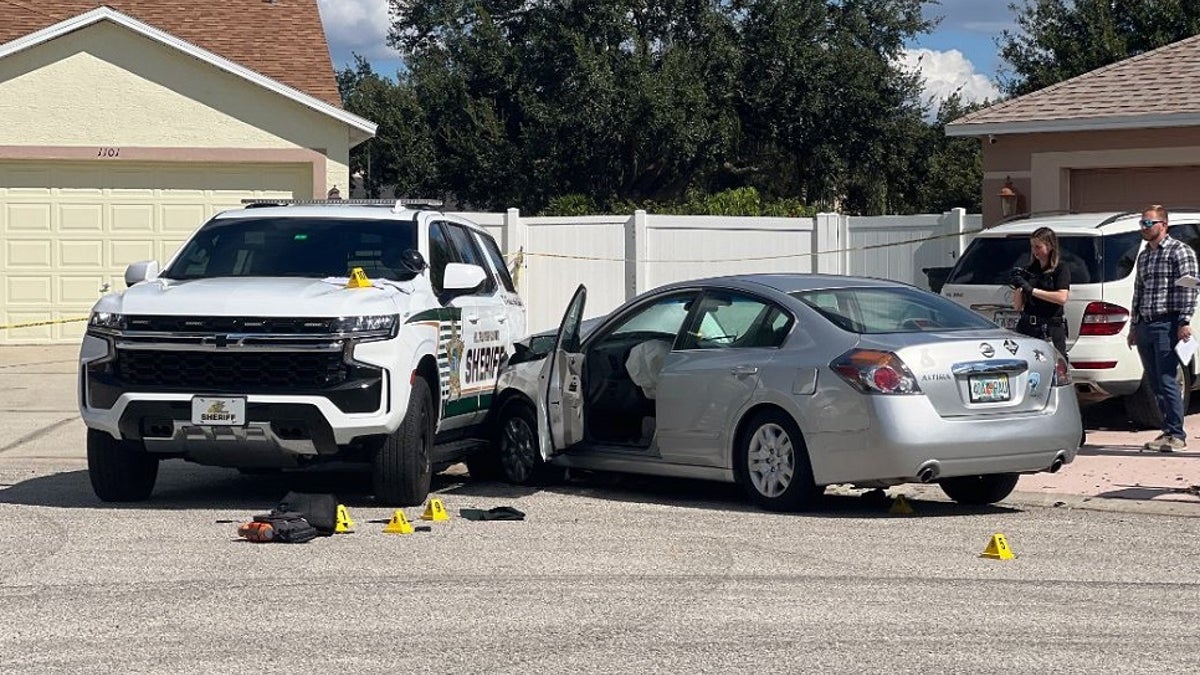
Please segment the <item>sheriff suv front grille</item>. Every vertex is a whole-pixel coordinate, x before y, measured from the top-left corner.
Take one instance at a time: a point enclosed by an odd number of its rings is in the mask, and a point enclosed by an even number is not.
[[[258,352],[121,350],[117,350],[116,376],[127,385],[174,388],[201,391],[217,391],[228,390],[243,391],[268,389],[297,390],[325,389],[344,383],[348,376],[348,366],[344,363],[342,352]]]
[[[126,318],[126,330],[162,333],[202,333],[225,334],[229,333],[286,335],[293,334],[327,334],[333,332],[332,325],[337,319],[324,318],[262,317],[188,316],[132,315]]]

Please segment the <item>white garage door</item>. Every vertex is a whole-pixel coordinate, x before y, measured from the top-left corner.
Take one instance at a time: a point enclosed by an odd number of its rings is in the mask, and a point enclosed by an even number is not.
[[[312,190],[311,165],[262,165],[158,164],[10,161],[0,165],[0,326],[38,322],[59,322],[33,327],[0,329],[0,344],[74,343],[81,338],[84,322],[67,320],[85,316],[107,283],[113,291],[123,288],[123,272],[128,263],[149,258],[165,262],[192,231],[219,210],[240,206],[242,198],[271,197],[309,197]]]
[[[1070,171],[1070,207],[1077,212],[1126,211],[1139,210],[1150,204],[1196,207],[1200,206],[1200,166],[1179,166],[1175,167],[1152,167],[1074,170]]]

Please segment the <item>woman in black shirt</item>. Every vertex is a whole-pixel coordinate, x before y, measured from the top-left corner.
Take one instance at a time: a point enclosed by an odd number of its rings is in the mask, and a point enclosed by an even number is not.
[[[1040,227],[1032,233],[1030,240],[1032,261],[1024,270],[1015,270],[1009,285],[1018,290],[1013,295],[1013,306],[1022,313],[1016,331],[1023,334],[1047,340],[1066,358],[1066,327],[1064,317],[1064,307],[1069,296],[1070,276],[1068,267],[1061,263],[1058,241],[1054,232],[1048,227]]]

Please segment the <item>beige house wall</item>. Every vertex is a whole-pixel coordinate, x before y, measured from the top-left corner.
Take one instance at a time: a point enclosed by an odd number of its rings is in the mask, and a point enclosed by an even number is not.
[[[1200,128],[1147,129],[1001,135],[982,139],[984,177],[983,184],[983,223],[986,228],[1001,219],[1000,190],[1008,177],[1022,197],[1020,210],[1035,212],[1068,209],[1071,203],[1070,186],[1070,169],[1191,166],[1200,165]]]
[[[181,149],[178,161],[196,161],[196,149],[273,150],[294,160],[296,151],[316,151],[327,159],[312,166],[325,175],[314,176],[314,197],[336,185],[347,195],[350,130],[346,124],[193,58],[181,52],[109,22],[102,22],[0,60],[0,146],[88,148],[93,159],[101,148],[142,149],[144,154],[170,157],[169,149]]]

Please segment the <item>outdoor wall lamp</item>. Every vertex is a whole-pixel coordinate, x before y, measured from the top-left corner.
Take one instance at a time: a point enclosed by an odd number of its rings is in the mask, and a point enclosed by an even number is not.
[[[1002,217],[1007,218],[1012,216],[1018,212],[1018,206],[1020,195],[1015,188],[1010,177],[1006,177],[1005,183],[998,194],[1001,201],[1001,207]]]

